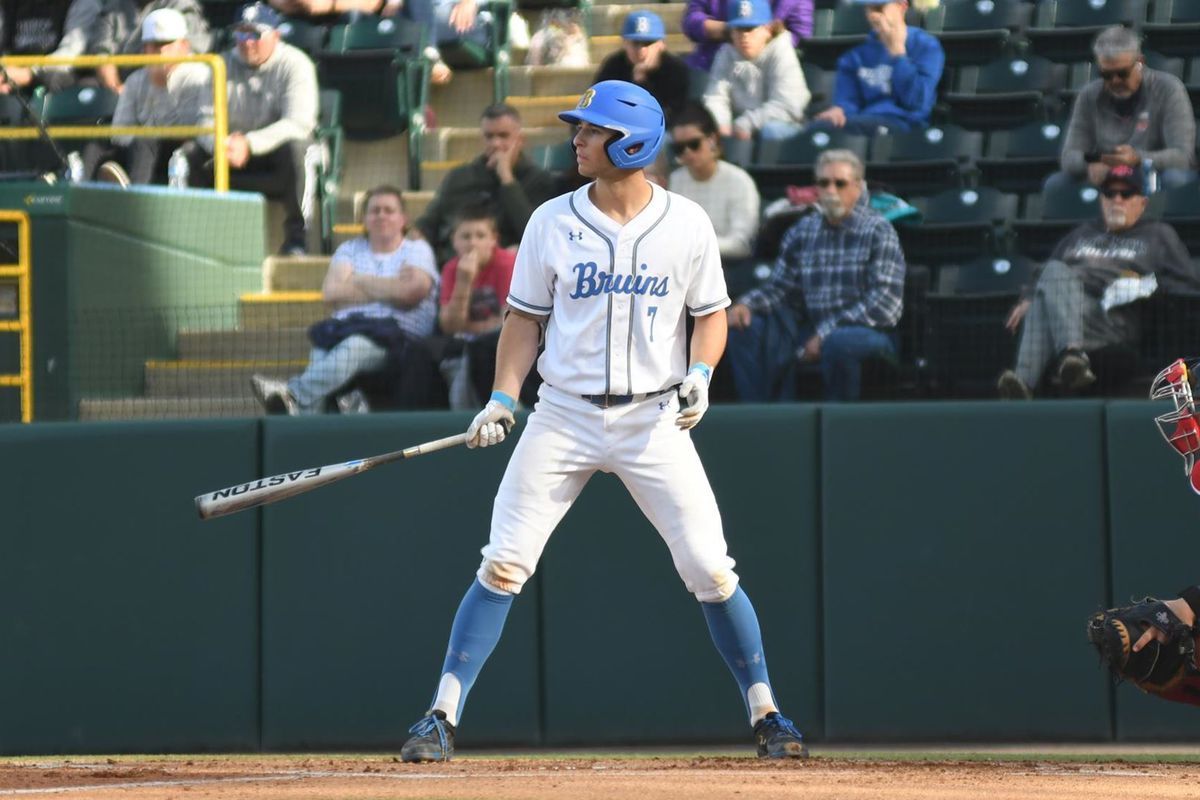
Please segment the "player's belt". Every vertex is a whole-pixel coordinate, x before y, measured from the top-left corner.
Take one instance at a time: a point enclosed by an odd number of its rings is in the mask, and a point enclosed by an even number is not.
[[[657,391],[644,393],[619,395],[613,394],[580,395],[583,399],[600,408],[608,408],[642,401],[670,391],[677,387],[669,387]]]

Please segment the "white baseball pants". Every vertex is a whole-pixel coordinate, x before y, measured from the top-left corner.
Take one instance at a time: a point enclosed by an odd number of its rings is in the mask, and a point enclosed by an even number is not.
[[[680,407],[674,389],[635,403],[602,409],[576,395],[543,384],[534,410],[508,464],[495,499],[489,544],[482,549],[483,561],[477,574],[483,584],[517,594],[534,571],[549,537],[596,470],[616,474],[667,545],[685,588],[703,602],[723,602],[734,593],[738,581],[733,560],[728,556],[717,503],[689,434],[674,425]]]

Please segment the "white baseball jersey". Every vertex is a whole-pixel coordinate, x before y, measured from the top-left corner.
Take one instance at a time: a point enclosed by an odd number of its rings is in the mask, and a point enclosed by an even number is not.
[[[537,366],[546,383],[572,394],[636,394],[659,391],[682,381],[687,369],[684,307],[694,316],[708,315],[730,304],[720,260],[718,242],[710,219],[697,203],[653,184],[652,201],[632,220],[622,225],[598,210],[589,199],[590,184],[544,203],[532,214],[519,247],[508,299],[510,307],[548,318],[544,351]]]

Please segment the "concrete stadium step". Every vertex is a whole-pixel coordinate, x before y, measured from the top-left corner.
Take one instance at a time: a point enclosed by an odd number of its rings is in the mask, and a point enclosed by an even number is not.
[[[565,67],[521,66],[511,68],[509,74],[509,96],[556,96],[574,95],[576,99],[584,90],[590,86],[597,66]],[[573,101],[567,108],[574,107]]]
[[[240,327],[244,330],[256,330],[306,327],[324,318],[327,314],[320,292],[281,292],[268,294],[244,294],[239,299]]]
[[[307,365],[307,358],[282,361],[225,361],[147,361],[145,365],[145,397],[150,398],[227,398],[240,400],[253,399],[249,378],[255,373],[282,379],[301,373]]]
[[[579,94],[535,96],[510,96],[507,101],[520,112],[524,125],[528,127],[547,127],[564,124],[558,119],[558,114],[563,111],[574,107],[578,103]]]
[[[84,421],[102,421],[136,419],[196,419],[222,417],[227,418],[261,416],[264,412],[253,398],[200,397],[162,398],[129,397],[124,398],[84,399],[79,402],[79,420]]]
[[[263,291],[268,292],[307,291],[319,291],[330,263],[330,256],[268,256],[263,263]]]
[[[632,12],[640,10],[651,10],[661,18],[668,36],[682,32],[681,24],[687,3],[656,3],[652,5],[607,4],[594,6],[591,12],[591,33],[594,40],[597,36],[619,35],[625,18]]]
[[[421,191],[430,193],[430,197],[435,194],[445,176],[453,169],[463,164],[464,160],[435,161],[431,160],[421,163]],[[483,145],[477,141],[477,147],[481,149]],[[478,150],[472,157],[478,156]]]
[[[590,37],[590,46],[591,60],[597,65],[603,61],[607,56],[621,48],[621,37],[617,35],[602,35]],[[695,45],[683,33],[669,33],[665,40],[667,49],[671,52],[681,56],[691,52]]]
[[[446,128],[433,132],[436,142],[429,142],[429,158],[445,161],[467,161],[479,156],[482,146],[478,128]],[[568,136],[568,128],[564,123],[558,122],[554,125],[542,127],[526,127],[524,131],[526,147],[532,148],[542,144],[555,144],[566,140]],[[431,188],[423,184],[422,189]]]
[[[177,337],[177,352],[179,360],[190,361],[236,360],[241,361],[270,361],[306,359],[309,353],[310,347],[305,327],[281,329],[245,330],[180,331]]]
[[[378,140],[361,140],[345,139],[343,146],[344,172],[338,195],[352,197],[356,192],[364,191],[381,184],[388,184],[403,188],[407,183],[408,134],[404,134]]]
[[[493,68],[472,70],[462,69],[454,71],[452,79],[448,84],[430,87],[429,104],[433,109],[435,127],[478,126],[481,114],[486,107],[494,102]]]

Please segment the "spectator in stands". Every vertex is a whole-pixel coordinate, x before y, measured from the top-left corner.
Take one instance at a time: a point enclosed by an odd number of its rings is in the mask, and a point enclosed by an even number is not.
[[[731,17],[730,6],[738,6],[746,0],[689,0],[682,22],[683,33],[697,45],[685,59],[689,66],[702,71],[709,71],[721,45],[731,40],[727,20]],[[794,49],[813,34],[814,0],[771,0],[770,5],[772,18],[780,23],[789,34]]]
[[[295,17],[309,17],[356,13],[389,17],[401,12],[405,4],[403,0],[269,0],[270,5],[280,13]]]
[[[853,0],[864,5],[864,11],[871,30],[866,41],[854,47],[838,59],[832,106],[817,114],[811,125],[839,129],[856,134],[873,135],[882,129],[893,132],[903,132],[927,126],[945,61],[941,44],[933,35],[905,23],[908,0]]]
[[[12,0],[0,4],[0,53],[7,55],[46,55],[58,57],[80,56],[88,52],[93,27],[98,16],[102,0]],[[69,67],[25,67],[9,66],[0,78],[0,93],[9,93],[39,85],[56,92],[74,83],[74,73]]]
[[[1178,77],[1146,66],[1141,53],[1139,38],[1135,31],[1115,25],[1098,34],[1093,48],[1100,77],[1086,85],[1077,96],[1065,137],[1061,160],[1061,172],[1048,177],[1048,183],[1085,179],[1098,186],[1111,168],[1118,165],[1133,166],[1149,160],[1164,185],[1177,186],[1195,179],[1193,160],[1196,138],[1196,124],[1187,90]]]
[[[113,120],[114,125],[120,127],[158,126],[191,126],[212,124],[212,90],[211,73],[206,65],[192,62],[149,66],[138,70],[130,76],[118,101]],[[174,149],[185,143],[180,140],[118,136],[108,145],[93,141],[85,146],[83,157],[86,175],[98,174],[101,179],[111,180],[123,186],[131,184],[166,183],[167,163]],[[174,9],[162,8],[150,13],[143,22],[142,32],[144,52],[150,55],[187,55],[190,51],[185,17]],[[115,159],[101,164],[102,159]]]
[[[764,285],[749,292],[728,309],[730,365],[740,400],[754,402],[794,399],[796,361],[820,365],[825,400],[857,400],[860,394],[862,360],[874,356],[889,356],[895,353],[894,328],[901,316],[906,265],[896,232],[889,222],[870,208],[861,160],[849,150],[827,150],[818,157],[816,169],[820,213],[804,216],[785,234],[772,276]]]
[[[298,255],[306,252],[305,216],[302,210],[306,187],[305,155],[318,120],[318,86],[314,64],[304,52],[282,41],[278,28],[283,19],[267,4],[260,2],[243,6],[233,27],[234,48],[222,54],[226,63],[229,135],[226,144],[231,188],[257,192],[283,203],[285,208],[284,235],[281,254]],[[212,185],[213,163],[208,152],[192,151],[193,173],[200,168],[200,181]],[[212,151],[211,136],[198,140],[204,151]]]
[[[1096,380],[1087,353],[1108,345],[1137,342],[1137,321],[1128,304],[1156,291],[1200,290],[1200,274],[1174,229],[1164,222],[1144,219],[1147,202],[1142,166],[1118,164],[1109,169],[1101,185],[1102,220],[1085,222],[1071,231],[1059,244],[1010,315],[1005,326],[1014,333],[1020,328],[1020,340],[1015,369],[1003,371],[998,382],[999,394],[1006,399],[1031,399],[1048,365],[1057,358],[1056,375],[1063,391],[1073,393],[1086,389]]]
[[[515,251],[499,247],[497,223],[490,210],[482,206],[468,206],[457,214],[452,240],[455,256],[442,267],[439,322],[442,333],[453,338],[454,344],[446,348],[440,361],[449,390],[449,401],[452,409],[475,409],[481,402],[480,390],[490,391],[494,378],[496,348],[515,262]]]
[[[682,59],[666,50],[664,24],[658,14],[640,9],[626,16],[622,30],[622,49],[606,58],[593,78],[593,83],[609,80],[620,80],[640,85],[658,100],[669,125],[673,117],[686,103],[689,95],[689,71]]]
[[[481,118],[484,151],[479,157],[450,171],[443,179],[432,201],[417,223],[417,227],[444,262],[454,255],[450,240],[456,211],[464,206],[482,204],[489,208],[499,223],[499,239],[502,247],[517,246],[534,209],[555,193],[555,180],[550,174],[533,164],[522,152],[524,143],[519,112],[507,103],[498,103],[485,108]]]
[[[668,188],[698,203],[708,214],[715,229],[722,259],[727,267],[731,260],[745,259],[751,256],[754,234],[759,222],[760,196],[753,179],[741,168],[722,160],[716,122],[710,112],[700,104],[689,104],[675,117],[671,130],[671,149],[681,166],[671,173]]]
[[[386,370],[403,382],[407,344],[432,334],[436,317],[438,272],[432,251],[425,241],[405,238],[406,217],[400,189],[382,185],[368,191],[364,225],[367,236],[342,243],[334,253],[322,287],[323,300],[333,309],[332,317],[313,326],[308,333],[313,346],[307,370],[285,382],[260,375],[251,376],[253,394],[268,413],[297,415],[321,413],[330,409],[330,401],[337,397],[337,405],[342,412],[366,410],[361,395],[352,391],[339,394],[364,374]]]
[[[736,164],[747,164],[752,156],[753,138],[756,134],[762,139],[783,139],[796,133],[802,128],[803,112],[809,101],[810,94],[790,38],[778,30],[778,23],[772,20],[768,0],[739,0],[731,12],[727,25],[731,32],[731,43],[721,47],[714,60],[703,100],[717,122],[719,135],[730,138],[725,156]]]
[[[129,55],[142,53],[141,31],[146,17],[159,8],[171,8],[181,13],[187,21],[189,45],[193,53],[208,53],[213,41],[199,0],[99,0],[101,8],[94,25],[90,52],[100,55]],[[97,77],[102,85],[114,91],[122,91],[124,76],[131,71],[123,71],[114,66],[105,65],[97,68]]]

